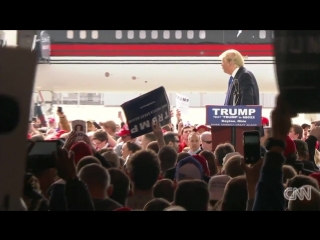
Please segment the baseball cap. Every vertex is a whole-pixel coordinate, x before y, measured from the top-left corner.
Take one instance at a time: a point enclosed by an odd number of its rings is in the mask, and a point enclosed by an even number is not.
[[[288,136],[286,136],[286,148],[284,152],[284,156],[287,157],[291,154],[294,153],[296,153],[297,149],[296,148],[295,142]]]
[[[311,177],[316,180],[317,180],[317,181],[320,186],[320,172],[315,172],[309,175],[309,177]]]
[[[195,130],[196,131],[197,131],[202,128],[203,129],[205,129],[205,131],[209,131],[211,128],[211,127],[204,125],[200,125],[196,127]]]
[[[189,122],[191,121],[187,121],[184,123],[184,127],[191,127],[193,125]]]
[[[55,123],[55,118],[50,117],[49,119],[48,117],[48,122],[51,123]]]
[[[232,178],[226,175],[216,175],[218,176],[214,176],[209,180],[208,187],[210,200],[214,200],[219,201],[223,196],[225,187],[228,182],[228,181]]]
[[[269,119],[265,117],[262,117],[262,125],[270,126],[269,125]]]
[[[119,132],[116,133],[116,135],[118,135],[120,137],[126,136],[130,135],[130,131],[129,130],[128,125],[124,125]]]
[[[186,158],[185,158],[180,161],[179,162],[176,167],[176,172],[175,179],[178,181],[190,179],[196,179],[203,180],[203,169],[201,165],[196,159],[191,156]]]
[[[204,174],[206,174],[210,175],[210,172],[207,161],[203,156],[197,155],[192,155],[192,157],[196,159],[201,165],[204,171]]]

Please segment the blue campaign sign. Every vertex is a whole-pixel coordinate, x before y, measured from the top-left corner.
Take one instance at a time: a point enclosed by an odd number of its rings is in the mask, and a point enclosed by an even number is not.
[[[228,106],[206,105],[206,124],[216,126],[261,126],[262,106]]]
[[[153,131],[152,124],[155,119],[163,126],[171,123],[170,104],[164,87],[160,87],[156,89],[138,97],[122,104],[121,106],[125,114],[130,132],[131,137],[135,138]]]

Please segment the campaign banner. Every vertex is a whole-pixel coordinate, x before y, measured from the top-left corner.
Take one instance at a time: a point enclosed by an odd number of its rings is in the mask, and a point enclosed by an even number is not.
[[[170,106],[167,94],[164,87],[160,87],[156,89],[138,97],[122,104],[121,106],[123,110],[127,120],[128,127],[130,131],[131,138],[135,138],[153,131],[152,125],[154,120],[156,120],[163,126],[171,123]]]
[[[180,110],[180,112],[184,115],[188,115],[189,113],[189,98],[183,95],[176,93],[176,109]]]
[[[23,186],[26,167],[27,145],[27,135],[29,126],[30,110],[30,105],[33,92],[37,62],[37,56],[35,52],[32,52],[28,49],[12,48],[6,47],[0,49],[0,151],[1,155],[0,168],[0,211],[17,211],[22,210],[21,205],[21,199],[23,195]]]
[[[228,106],[206,105],[206,124],[213,126],[261,126],[262,106]]]

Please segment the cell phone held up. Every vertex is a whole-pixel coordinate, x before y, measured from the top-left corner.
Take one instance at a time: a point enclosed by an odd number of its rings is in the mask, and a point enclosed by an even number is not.
[[[260,135],[260,132],[258,131],[247,131],[243,132],[243,142],[245,164],[253,164],[259,161],[261,157]]]

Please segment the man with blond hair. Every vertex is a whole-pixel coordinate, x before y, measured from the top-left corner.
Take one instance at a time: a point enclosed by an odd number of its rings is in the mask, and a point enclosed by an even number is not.
[[[231,49],[224,52],[219,56],[222,62],[221,66],[224,72],[230,76],[229,82],[228,89],[224,105],[230,105],[234,106],[241,105],[260,105],[259,98],[259,90],[257,82],[254,75],[244,67],[244,61],[243,57],[239,51]]]

